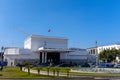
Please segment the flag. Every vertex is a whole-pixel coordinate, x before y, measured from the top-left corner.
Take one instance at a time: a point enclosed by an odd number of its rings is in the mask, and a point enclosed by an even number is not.
[[[48,33],[49,32],[52,30],[48,29]]]

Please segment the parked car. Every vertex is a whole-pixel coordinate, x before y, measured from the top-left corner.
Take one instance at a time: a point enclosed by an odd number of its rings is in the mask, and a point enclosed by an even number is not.
[[[87,63],[85,63],[79,66],[83,67],[89,67],[91,66]]]
[[[110,68],[114,67],[115,64],[113,63],[108,63],[107,62],[106,67]]]
[[[47,63],[42,63],[38,64],[38,66],[49,66],[51,64]]]
[[[58,65],[55,67],[71,67],[75,65],[64,63]]]
[[[7,62],[3,61],[4,62],[0,62],[0,66],[7,66]]]
[[[115,64],[114,63],[110,63],[100,62],[99,65],[99,67],[103,67],[110,68],[114,67]]]
[[[115,63],[114,68],[120,68],[120,64],[116,64]]]
[[[22,63],[23,64],[18,63],[15,65],[19,67],[22,66],[24,67],[26,65]]]

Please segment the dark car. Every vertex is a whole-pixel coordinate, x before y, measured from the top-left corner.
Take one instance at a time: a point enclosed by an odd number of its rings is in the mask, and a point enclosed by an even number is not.
[[[74,65],[71,64],[64,63],[57,65],[57,67],[72,67]]]
[[[49,66],[51,64],[47,63],[42,63],[38,64],[38,66]]]
[[[3,61],[4,62],[0,62],[0,66],[7,66],[7,62]]]
[[[91,66],[87,63],[83,64],[82,63],[81,67],[89,67]]]
[[[18,64],[15,65],[19,67],[21,66],[24,67],[25,65],[26,64],[22,64],[18,63]]]

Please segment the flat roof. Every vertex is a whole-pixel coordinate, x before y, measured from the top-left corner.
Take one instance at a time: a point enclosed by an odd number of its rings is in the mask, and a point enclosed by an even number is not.
[[[120,45],[120,43],[113,43],[115,44],[110,44],[97,46],[98,47],[109,46],[116,45]],[[86,48],[88,49],[97,48],[95,47],[88,47],[90,48]]]
[[[64,37],[53,36],[49,36],[39,35],[35,35],[33,34],[29,36],[25,39],[25,41],[30,38],[32,37],[36,37],[41,38],[39,37],[46,38],[51,38],[60,39],[64,39],[68,40],[68,38]]]
[[[89,47],[91,48],[86,48],[89,49],[95,49],[97,47]],[[99,47],[99,46],[98,45],[98,47]]]
[[[4,47],[4,49],[16,49],[17,48],[18,49],[20,47]]]

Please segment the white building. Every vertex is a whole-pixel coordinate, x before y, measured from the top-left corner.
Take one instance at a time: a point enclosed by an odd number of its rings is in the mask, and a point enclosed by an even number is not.
[[[109,49],[120,49],[120,44],[118,43],[115,44],[107,45],[95,47],[87,48],[87,50],[89,54],[90,55],[95,57],[93,58],[97,57],[95,56],[98,55],[101,51]],[[120,61],[119,57],[116,57],[116,60],[119,61]],[[94,60],[95,60],[96,59],[94,59]]]
[[[31,61],[32,63],[33,59],[35,61],[39,60],[39,58],[37,54],[33,54],[34,52],[28,49],[24,49],[15,47],[7,47],[6,49],[5,47],[4,56],[4,60],[7,61],[9,66],[12,65],[16,65],[19,61],[20,63],[26,61]]]
[[[64,54],[61,55],[61,61],[66,62],[70,63],[68,62],[70,62],[78,64],[82,63],[86,63],[88,60],[89,55],[87,51],[86,50],[86,49],[73,48],[69,48],[69,49],[71,52]]]
[[[108,49],[114,49],[112,48],[116,49],[120,49],[120,44],[116,43],[116,44],[107,45],[101,46],[96,47],[98,48],[95,47],[87,48],[87,50],[89,53],[90,54],[97,54],[98,52],[98,54],[102,51]]]
[[[11,47],[5,48],[4,56],[4,60],[8,61],[8,65],[10,66],[11,65],[16,65],[18,63],[27,61],[28,62],[39,63],[37,62],[42,63],[51,62],[55,64],[57,64],[61,62],[61,61],[64,62],[75,62],[73,63],[87,62],[87,56],[88,54],[86,50],[80,49],[74,50],[76,49],[72,50],[74,49],[68,49],[68,39],[63,37],[59,37],[47,36],[36,35],[32,35],[28,37],[24,42],[24,48],[9,48]]]

